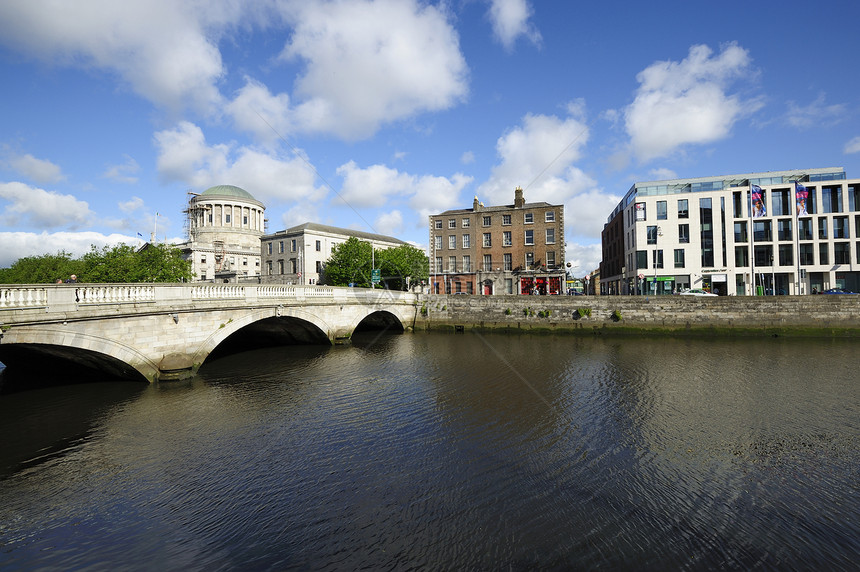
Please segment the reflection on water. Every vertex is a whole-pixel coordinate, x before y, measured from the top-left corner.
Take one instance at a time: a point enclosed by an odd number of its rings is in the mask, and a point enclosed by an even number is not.
[[[357,338],[352,346],[274,348],[230,356],[206,365],[191,382],[154,386],[103,384],[47,389],[0,397],[0,427],[7,439],[0,452],[0,568],[280,569],[432,568],[511,569],[627,568],[650,569],[754,568],[851,569],[860,551],[859,467],[860,463],[860,404],[853,342],[822,340],[667,340],[436,334]]]

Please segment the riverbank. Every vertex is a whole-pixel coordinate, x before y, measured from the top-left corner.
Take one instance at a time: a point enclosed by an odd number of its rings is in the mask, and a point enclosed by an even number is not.
[[[719,297],[665,296],[524,296],[426,295],[421,297],[414,328],[419,331],[465,331],[470,330],[563,333],[586,335],[644,335],[767,336],[860,338],[860,295],[774,296],[753,297],[741,296]]]

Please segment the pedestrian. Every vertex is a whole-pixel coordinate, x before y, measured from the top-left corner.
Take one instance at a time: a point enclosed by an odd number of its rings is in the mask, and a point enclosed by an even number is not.
[[[75,283],[77,282],[77,278],[75,274],[72,274],[69,279],[66,280],[66,283]]]

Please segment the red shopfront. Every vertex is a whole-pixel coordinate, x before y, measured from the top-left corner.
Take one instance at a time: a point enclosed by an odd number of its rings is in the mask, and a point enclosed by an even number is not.
[[[520,294],[527,295],[537,294],[542,295],[557,295],[561,293],[561,278],[557,276],[549,276],[545,277],[520,277]]]

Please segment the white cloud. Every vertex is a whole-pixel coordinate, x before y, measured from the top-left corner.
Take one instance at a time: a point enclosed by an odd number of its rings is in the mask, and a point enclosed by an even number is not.
[[[217,44],[217,31],[241,20],[240,4],[230,2],[185,3],[168,0],[152,0],[145,2],[115,2],[111,0],[92,0],[88,2],[52,2],[48,0],[33,0],[26,2],[0,2],[0,41],[19,51],[53,64],[69,65],[115,72],[136,93],[157,104],[175,109],[191,106],[204,112],[214,112],[221,99],[215,84],[224,72]]]
[[[120,234],[105,235],[97,232],[58,232],[52,233],[44,232],[40,233],[24,232],[0,232],[0,267],[9,267],[12,263],[20,258],[30,256],[40,256],[46,254],[55,254],[61,250],[69,253],[76,258],[88,253],[93,244],[99,249],[105,246],[114,246],[122,243],[134,245],[141,244],[141,239]]]
[[[586,181],[581,172],[570,166],[581,157],[582,151],[589,138],[589,127],[579,119],[582,107],[580,102],[574,102],[568,106],[569,117],[562,118],[545,115],[526,115],[519,126],[511,129],[498,139],[496,147],[501,162],[492,168],[490,178],[478,188],[478,197],[488,205],[509,204],[513,203],[514,189],[518,186],[524,187],[537,200],[552,202],[553,197],[560,202],[573,196],[583,188],[579,186]]]
[[[118,203],[118,206],[121,211],[127,213],[131,213],[142,209],[144,205],[144,201],[139,197],[133,196],[130,200]]]
[[[844,149],[844,153],[847,154],[860,153],[860,136],[855,137],[846,143]]]
[[[74,196],[41,189],[18,182],[0,183],[0,198],[10,202],[0,216],[0,221],[4,226],[9,227],[25,224],[43,228],[57,228],[61,227],[78,228],[89,223],[93,215],[86,202],[78,200]]]
[[[371,0],[360,2],[316,2],[291,4],[287,17],[295,18],[295,28],[282,54],[284,60],[304,62],[305,70],[296,80],[296,90],[293,95],[296,126],[306,131],[331,133],[346,139],[357,139],[370,136],[383,124],[411,117],[422,112],[447,109],[466,96],[468,68],[459,47],[458,36],[441,8],[413,0]]]
[[[841,104],[825,105],[825,93],[820,93],[814,101],[806,106],[801,106],[793,101],[788,101],[788,111],[786,117],[787,122],[794,127],[805,129],[816,127],[833,125],[837,123],[844,117],[846,110],[845,105]]]
[[[403,230],[403,218],[402,214],[398,209],[390,212],[382,213],[374,220],[374,232],[390,236],[395,236]]]
[[[653,181],[664,180],[670,180],[678,178],[676,172],[670,169],[666,168],[657,168],[649,170],[649,179]]]
[[[339,196],[342,201],[354,208],[383,206],[389,201],[391,196],[405,195],[411,192],[414,181],[413,177],[409,175],[383,165],[373,165],[363,169],[358,167],[353,160],[337,168],[337,174],[341,176],[344,180]]]
[[[157,132],[153,138],[158,151],[157,164],[159,175],[164,181],[180,181],[198,190],[204,190],[212,185],[229,184],[238,186],[246,190],[267,206],[274,206],[266,203],[300,202],[318,202],[323,200],[327,193],[325,187],[315,186],[316,174],[304,157],[296,156],[286,160],[279,157],[272,152],[231,144],[208,145],[201,127],[189,122],[181,122],[173,129]]]
[[[251,78],[246,78],[246,83],[233,100],[226,105],[226,110],[232,118],[237,128],[251,133],[260,141],[270,146],[278,143],[282,137],[286,137],[292,130],[290,115],[290,100],[287,94],[282,94],[273,95],[265,85]]]
[[[599,243],[593,244],[568,243],[565,254],[566,263],[572,264],[569,270],[574,277],[581,278],[599,268],[600,263],[602,259],[602,248]]]
[[[475,162],[475,154],[471,151],[465,151],[461,156],[460,162],[465,165],[466,164],[471,164]]]
[[[105,171],[102,176],[115,182],[132,184],[137,182],[138,178],[135,176],[140,170],[139,164],[131,157],[126,154],[124,163],[110,166]]]
[[[754,100],[745,100],[735,94],[728,94],[727,89],[734,80],[748,75],[751,63],[748,51],[733,43],[724,47],[721,53],[713,57],[712,50],[704,45],[692,46],[686,59],[680,62],[664,61],[655,63],[636,75],[640,85],[634,101],[624,111],[626,128],[631,141],[632,152],[643,162],[668,155],[683,145],[710,143],[727,137],[736,121],[760,108],[761,104]]]
[[[488,13],[496,39],[508,50],[512,49],[517,39],[522,35],[534,44],[539,44],[541,40],[540,34],[529,20],[532,14],[532,8],[527,0],[491,0]]]
[[[42,184],[58,183],[65,180],[66,176],[62,173],[62,169],[57,165],[45,159],[39,159],[30,154],[17,155],[17,154],[8,155],[7,161],[10,167],[19,174],[37,183]]]

